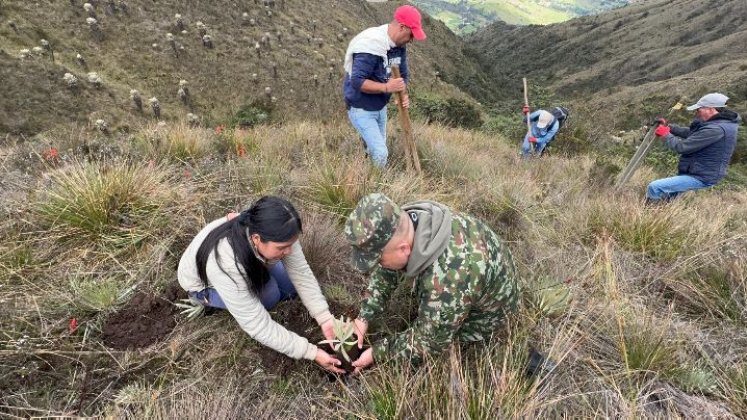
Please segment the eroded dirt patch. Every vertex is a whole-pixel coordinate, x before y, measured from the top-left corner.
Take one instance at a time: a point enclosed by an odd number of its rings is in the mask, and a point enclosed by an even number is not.
[[[186,293],[176,284],[170,285],[161,295],[154,295],[144,292],[137,292],[126,306],[108,318],[102,329],[104,343],[111,348],[122,350],[146,347],[155,343],[167,336],[176,325],[175,315],[178,309],[173,305],[174,301],[186,297]]]
[[[310,342],[315,343],[321,340],[321,332],[316,323],[310,316],[307,310],[299,299],[281,302],[276,308],[271,311],[272,318],[289,330],[303,337],[307,338]],[[297,361],[268,347],[261,346],[258,353],[263,369],[274,374],[282,376],[286,376],[291,372],[299,368],[298,364],[306,361]]]

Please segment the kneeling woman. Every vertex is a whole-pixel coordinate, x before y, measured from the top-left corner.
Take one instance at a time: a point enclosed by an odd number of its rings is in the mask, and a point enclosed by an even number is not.
[[[340,373],[345,372],[335,366],[341,363],[313,344],[272,320],[268,311],[281,300],[299,296],[311,315],[321,327],[325,338],[333,338],[333,317],[316,279],[309,267],[298,240],[302,230],[300,217],[290,202],[279,197],[267,196],[258,200],[248,210],[213,221],[201,230],[187,248],[179,263],[178,272],[179,283],[189,294],[192,299],[206,306],[227,309],[245,331],[258,342],[292,358],[313,360],[325,369]]]

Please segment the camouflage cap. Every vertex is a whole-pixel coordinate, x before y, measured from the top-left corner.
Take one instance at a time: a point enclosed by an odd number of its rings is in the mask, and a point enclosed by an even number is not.
[[[392,237],[399,222],[401,214],[400,207],[384,194],[374,193],[363,197],[349,216],[345,224],[345,234],[352,247],[352,265],[358,270],[365,273],[371,271],[378,263],[383,249]]]

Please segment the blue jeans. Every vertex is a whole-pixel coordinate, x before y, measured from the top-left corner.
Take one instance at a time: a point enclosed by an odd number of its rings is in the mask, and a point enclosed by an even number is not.
[[[537,142],[533,144],[530,143],[528,133],[524,138],[522,146],[522,157],[528,157],[533,151],[536,156],[541,156],[545,148],[552,140],[548,141],[544,143]]]
[[[652,201],[665,200],[671,199],[683,192],[693,190],[711,187],[713,183],[705,183],[694,177],[687,175],[680,175],[672,177],[655,180],[648,185],[647,192],[647,198]]]
[[[386,141],[386,134],[387,112],[385,107],[378,111],[367,111],[363,109],[351,107],[348,111],[348,116],[351,122],[365,142],[368,151],[375,165],[381,167],[385,167],[388,159],[388,151]]]
[[[270,278],[267,284],[262,289],[259,297],[262,304],[266,309],[270,310],[282,300],[294,298],[297,293],[281,261],[270,268]],[[189,296],[193,298],[206,306],[222,309],[226,309],[225,304],[215,288],[210,287],[197,292],[189,292]]]

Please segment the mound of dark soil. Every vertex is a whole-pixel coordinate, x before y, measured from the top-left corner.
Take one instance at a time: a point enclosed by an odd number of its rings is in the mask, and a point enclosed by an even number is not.
[[[175,327],[176,323],[175,315],[178,309],[171,303],[178,299],[186,297],[186,293],[175,283],[166,289],[164,293],[158,296],[142,292],[136,293],[128,304],[108,318],[102,329],[104,343],[109,347],[120,350],[146,347],[153,344],[162,339]]]
[[[316,322],[310,317],[307,310],[299,299],[293,299],[293,300],[281,302],[271,311],[271,315],[274,320],[293,332],[308,339],[312,344],[321,340],[321,330],[316,326]],[[304,362],[295,360],[268,347],[260,346],[258,353],[262,366],[267,372],[271,372],[280,376],[285,377],[291,372],[299,368],[298,364]]]

